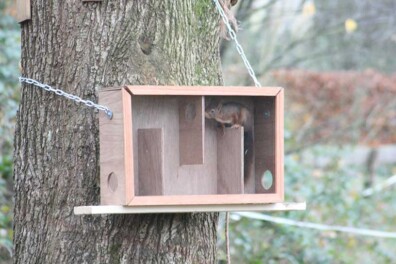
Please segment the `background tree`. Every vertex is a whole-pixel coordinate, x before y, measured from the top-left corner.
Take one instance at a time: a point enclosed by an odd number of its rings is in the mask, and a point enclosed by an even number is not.
[[[15,263],[214,263],[216,258],[216,225],[219,214],[186,214],[73,216],[73,206],[99,204],[98,119],[93,110],[29,85],[23,85],[21,102],[17,117],[14,159],[15,209],[14,228]],[[103,87],[120,86],[124,84],[181,85],[219,85],[221,81],[219,69],[219,58],[218,15],[211,0],[117,1],[104,0],[99,3],[76,1],[55,1],[31,0],[32,19],[22,24],[22,76],[29,77],[87,99],[97,101],[97,90]]]

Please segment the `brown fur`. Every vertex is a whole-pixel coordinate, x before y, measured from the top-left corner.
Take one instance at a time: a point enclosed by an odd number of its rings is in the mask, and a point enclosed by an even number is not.
[[[235,102],[228,102],[226,103],[219,103],[216,107],[210,106],[205,110],[205,114],[206,118],[211,119],[215,119],[219,123],[223,125],[228,124],[232,127],[244,127],[245,131],[251,131],[253,123],[252,117],[250,111],[246,107],[239,103]]]
[[[217,121],[223,127],[223,133],[226,124],[231,125],[232,128],[240,127],[244,127],[244,165],[244,174],[245,184],[250,178],[254,177],[254,165],[253,161],[254,157],[254,146],[253,123],[253,117],[251,113],[248,108],[241,104],[236,102],[231,102],[223,103],[221,102],[216,105],[209,103],[205,110],[205,117],[209,119],[213,119]]]
[[[223,9],[225,14],[227,17],[231,26],[234,30],[236,33],[239,29],[237,21],[234,15],[230,9],[231,7],[237,3],[237,1],[233,0],[219,0],[219,2]],[[228,40],[229,38],[227,32],[227,28],[222,19],[220,21],[220,36],[223,38]]]

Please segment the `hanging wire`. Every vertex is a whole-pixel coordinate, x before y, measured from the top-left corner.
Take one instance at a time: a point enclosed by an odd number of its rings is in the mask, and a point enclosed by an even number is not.
[[[324,231],[332,231],[339,232],[348,233],[356,235],[360,235],[377,237],[386,238],[396,238],[396,232],[388,232],[384,231],[351,227],[334,225],[336,226],[320,224],[309,222],[298,221],[284,218],[280,217],[276,217],[254,212],[240,212],[236,214],[236,215],[253,219],[267,221],[279,224],[294,226],[302,228],[307,228],[319,230]]]

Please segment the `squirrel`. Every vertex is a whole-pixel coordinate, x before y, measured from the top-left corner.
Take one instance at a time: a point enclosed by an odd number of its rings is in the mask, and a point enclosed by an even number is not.
[[[235,102],[228,102],[224,103],[220,102],[217,106],[209,105],[205,110],[205,117],[209,119],[214,119],[224,128],[226,124],[230,125],[233,128],[244,127],[244,132],[252,131],[253,123],[252,115],[248,109],[243,105],[239,103]]]
[[[208,119],[213,119],[217,121],[223,129],[223,134],[226,124],[232,128],[244,127],[244,178],[245,184],[250,177],[254,177],[253,165],[254,153],[253,117],[253,116],[249,109],[242,104],[235,102],[226,102],[224,103],[220,101],[217,105],[209,104],[205,109],[205,117]]]

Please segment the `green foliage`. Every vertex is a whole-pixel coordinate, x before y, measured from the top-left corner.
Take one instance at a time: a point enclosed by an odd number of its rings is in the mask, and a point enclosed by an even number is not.
[[[0,113],[0,150],[4,153],[11,153],[13,129],[15,124],[15,116],[19,100],[19,93],[17,88],[19,72],[18,65],[20,57],[20,33],[19,26],[11,16],[3,13],[5,9],[5,4],[1,2],[0,7],[0,84],[0,106],[1,104]]]
[[[393,59],[396,49],[394,33],[395,24],[392,0],[370,1],[305,1],[270,0],[266,1],[240,1],[237,17],[241,24],[242,31],[238,32],[238,38],[245,51],[263,86],[280,85],[265,74],[277,69],[301,68],[316,71],[341,71],[350,70],[361,71],[371,67],[380,72],[394,73],[396,60]],[[297,96],[312,98],[319,110],[318,115],[314,115],[312,107],[303,104],[307,109],[308,119],[290,102],[286,103],[285,111],[291,115],[285,117],[285,148],[290,154],[285,156],[285,201],[307,201],[307,208],[305,212],[274,213],[274,215],[296,220],[332,225],[347,226],[395,232],[396,206],[396,197],[394,193],[394,186],[368,197],[362,195],[368,175],[366,163],[356,164],[348,162],[355,153],[353,146],[321,145],[311,141],[301,140],[302,130],[315,131],[313,125],[308,121],[315,121],[324,113],[326,121],[335,122],[342,116],[350,114],[353,118],[332,130],[326,129],[334,138],[333,142],[339,142],[343,135],[352,131],[346,126],[353,125],[356,120],[361,120],[370,135],[376,131],[373,124],[369,124],[369,114],[357,119],[362,112],[362,107],[359,103],[355,114],[350,101],[345,102],[324,95],[323,106],[319,105],[310,87],[318,81],[301,78],[296,81],[308,88],[304,92],[294,91]],[[336,232],[327,232],[283,225],[242,217],[234,213],[231,223],[231,256],[233,263],[396,263],[396,239],[377,238]],[[224,41],[222,51],[225,83],[232,85],[251,85],[252,83],[232,42]],[[396,173],[396,164],[380,165],[374,173],[378,184]],[[392,108],[378,112],[377,124],[379,119],[394,112]],[[334,102],[341,104],[346,110],[337,112],[331,107]],[[299,130],[291,124],[298,122],[297,118],[302,120]],[[364,95],[369,100],[373,99],[372,90]],[[224,259],[224,244],[221,244],[220,258]],[[355,131],[364,134],[363,128],[359,127]],[[361,91],[361,86],[354,84],[353,88]],[[286,94],[295,87],[286,87]],[[324,91],[321,86],[318,92],[323,95]],[[331,80],[326,80],[324,84],[332,84]],[[357,101],[357,95],[349,95]],[[310,82],[311,86],[306,86],[304,82]]]
[[[5,249],[9,252],[12,252],[12,217],[11,198],[9,197],[9,193],[7,189],[9,185],[7,183],[4,179],[0,177],[0,234],[0,262],[6,256],[2,256],[3,249]],[[0,170],[0,174],[4,172]],[[0,168],[3,169],[4,167]]]
[[[361,195],[363,189],[365,172],[363,167],[349,164],[345,162],[353,150],[353,147],[321,146],[315,146],[297,154],[286,155],[285,159],[286,201],[307,201],[308,209],[304,212],[293,212],[277,213],[273,215],[294,220],[380,230],[394,232],[394,219],[396,219],[396,197],[390,189],[366,198]],[[231,221],[231,240],[232,258],[234,263],[396,263],[396,240],[353,235],[342,233],[323,231],[280,225],[253,219],[244,218],[234,215],[234,221]],[[382,181],[394,173],[395,165],[380,166],[376,172],[378,182]]]
[[[12,145],[15,122],[15,118],[19,100],[18,81],[19,72],[18,68],[18,64],[20,57],[20,32],[19,27],[15,20],[9,15],[5,13],[9,1],[2,1],[0,4],[0,106],[0,192],[0,263],[10,259],[9,255],[12,251]]]
[[[0,262],[9,258],[9,253],[12,252],[12,199],[10,190],[11,186],[12,162],[10,154],[6,156],[0,156]]]

